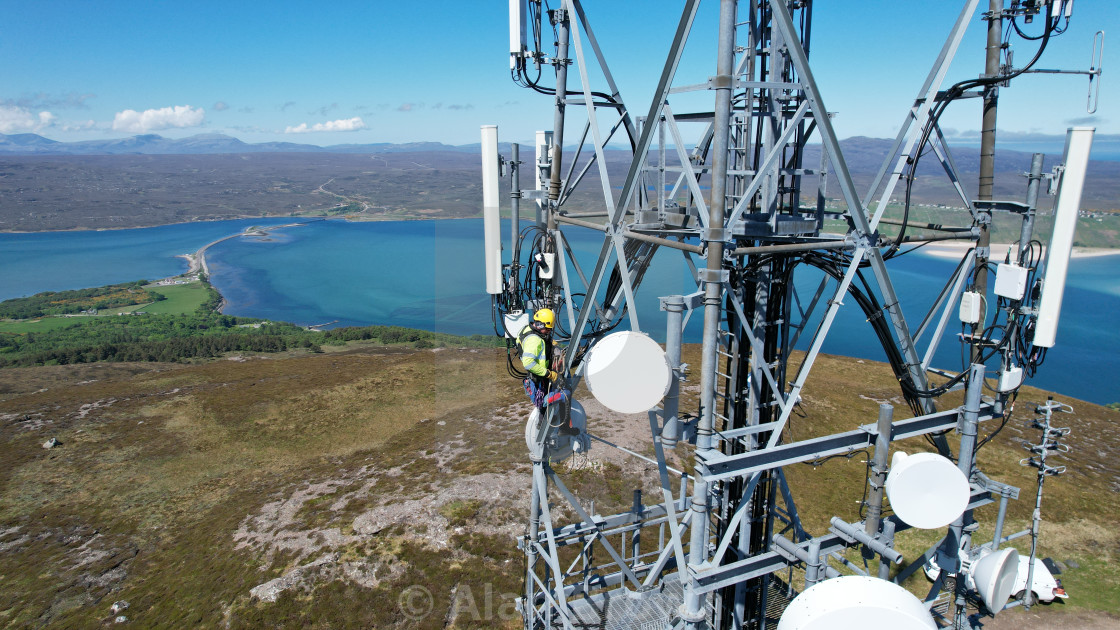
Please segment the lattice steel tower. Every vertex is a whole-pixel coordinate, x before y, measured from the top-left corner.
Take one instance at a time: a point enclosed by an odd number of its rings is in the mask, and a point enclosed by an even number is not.
[[[651,437],[661,481],[662,500],[611,516],[594,515],[570,492],[551,464],[589,447],[587,423],[579,401],[556,404],[530,418],[525,433],[534,469],[528,533],[519,542],[527,557],[525,592],[519,603],[526,627],[763,628],[773,624],[795,590],[861,569],[839,555],[851,547],[880,560],[879,578],[903,558],[893,548],[894,534],[912,525],[882,507],[891,441],[923,435],[967,483],[964,512],[946,523],[944,540],[894,579],[900,581],[933,557],[943,569],[923,605],[962,628],[967,601],[1004,606],[964,580],[970,560],[997,550],[1001,541],[972,547],[973,509],[1000,500],[998,522],[1019,490],[987,478],[974,464],[979,423],[998,424],[1021,383],[1040,363],[1041,263],[1032,233],[1039,182],[1061,174],[1043,175],[1040,155],[1031,173],[1025,202],[972,200],[937,124],[943,110],[958,99],[992,92],[1032,67],[1047,43],[1070,20],[1067,1],[993,0],[984,19],[996,27],[1036,19],[1043,33],[1039,55],[1017,70],[1009,57],[996,73],[945,87],[944,78],[981,0],[967,0],[867,192],[857,192],[808,60],[813,25],[811,0],[720,0],[717,33],[693,33],[699,0],[686,0],[650,105],[639,118],[623,99],[580,0],[563,0],[550,11],[538,1],[511,0],[511,68],[515,81],[554,98],[552,132],[538,133],[534,162],[523,161],[513,145],[513,257],[505,266],[487,262],[499,332],[512,338],[530,310],[548,305],[560,313],[564,376],[570,389],[592,376],[595,347],[623,324],[640,332],[635,295],[655,256],[677,256],[696,280],[695,293],[660,297],[667,319],[665,355],[670,372],[665,398],[648,412]],[[787,430],[838,310],[860,308],[870,323],[869,343],[883,347],[912,416],[896,421],[885,404],[877,418],[853,418],[849,431],[796,441]],[[968,250],[932,304],[901,304],[893,283],[889,263],[913,244],[949,239],[979,240],[995,211],[1022,216],[1022,238],[1004,278],[1023,279],[1023,289],[975,287],[970,280],[990,257],[985,245]],[[783,466],[874,448],[862,522],[833,519],[828,532],[805,531],[795,501],[813,501],[790,486]],[[918,225],[908,215],[918,160],[927,152],[943,169],[965,206],[956,225]],[[678,410],[682,329],[694,310],[703,320],[699,413],[684,421]],[[971,366],[949,373],[930,364],[949,321],[956,314],[972,331],[962,336],[973,357]],[[689,38],[717,43],[712,75],[678,78],[678,67]],[[576,258],[565,231],[596,230],[603,238],[593,269]],[[685,440],[695,442],[695,473],[688,475],[667,465],[664,451]],[[488,256],[500,261],[496,185],[487,195]],[[484,130],[483,169],[497,179],[496,129]],[[688,93],[710,94],[708,109],[677,112],[670,103]],[[567,526],[555,522],[551,498],[564,497],[580,520]],[[1075,171],[1085,133],[1072,131],[1064,172]],[[1077,206],[1081,186],[1061,181],[1058,204]],[[536,219],[520,231],[521,201],[535,202]],[[941,409],[941,395],[963,389],[964,403]],[[1000,378],[993,396],[982,396],[985,370]],[[609,142],[628,147],[623,176]],[[591,205],[576,192],[598,187],[599,200]],[[887,206],[901,196],[902,218],[890,218]],[[987,301],[988,312],[969,321],[976,300]],[[522,190],[519,177],[527,168],[536,189]],[[579,125],[584,123],[573,155],[565,147]],[[797,570],[796,585],[775,576],[791,567]],[[579,437],[556,432],[570,417]],[[805,273],[814,279],[807,293],[794,280]],[[556,46],[548,51],[541,34],[551,30]],[[923,316],[913,331],[905,312]],[[596,548],[610,559],[596,563]]]

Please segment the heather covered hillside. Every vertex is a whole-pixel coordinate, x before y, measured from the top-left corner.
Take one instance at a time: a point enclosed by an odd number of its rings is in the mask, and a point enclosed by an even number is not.
[[[518,383],[506,375],[502,351],[485,348],[416,348],[361,340],[315,353],[300,349],[272,355],[240,353],[192,364],[103,363],[0,370],[0,588],[0,620],[8,627],[89,628],[122,616],[138,627],[413,627],[520,627],[511,598],[522,589],[524,557],[515,545],[525,526],[530,469],[522,435],[528,408]],[[1113,568],[1118,547],[1117,429],[1120,412],[1062,397],[1075,408],[1067,475],[1047,481],[1041,552],[1064,562],[1068,601],[1031,610],[1032,627],[1115,623],[1120,580]],[[791,429],[793,439],[853,428],[874,419],[879,401],[902,403],[889,369],[882,364],[825,356]],[[635,489],[654,495],[657,473],[644,462],[596,444],[588,457],[556,465],[569,487],[602,515],[628,509]],[[787,470],[808,528],[822,528],[829,513],[856,520],[865,464],[857,457]],[[1021,440],[1036,437],[1024,425],[1045,393],[1026,387],[1009,426],[978,455],[985,473],[1023,488],[1023,498],[1012,504],[1007,532],[1025,527],[1033,504],[1033,475],[1019,465]],[[612,415],[580,391],[590,414],[590,432],[644,454],[650,451],[646,417]],[[909,558],[921,552],[932,534],[905,533],[898,544]],[[995,507],[980,509],[981,537],[991,530]],[[695,408],[696,385],[685,384],[683,408]],[[687,467],[690,447],[682,444],[672,458]],[[919,574],[908,585],[917,592],[929,586]],[[1023,617],[1011,610],[997,618],[1003,624]],[[698,364],[698,349],[689,347],[684,360]],[[898,445],[917,451],[925,442]]]

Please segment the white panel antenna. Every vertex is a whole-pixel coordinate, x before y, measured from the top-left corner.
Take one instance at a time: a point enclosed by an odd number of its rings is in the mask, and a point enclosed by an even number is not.
[[[892,508],[897,516],[911,526],[921,529],[938,529],[955,521],[967,507],[971,493],[967,478],[951,460],[934,453],[919,453],[911,456],[900,451],[895,453],[885,487]]]
[[[1095,129],[1091,127],[1075,127],[1068,130],[1063,160],[1064,170],[1058,187],[1055,205],[1053,231],[1048,248],[1046,268],[1038,310],[1038,317],[1033,342],[1033,346],[1049,348],[1054,346],[1077,219],[1093,136]]]
[[[510,70],[517,68],[518,60],[524,58],[527,51],[526,32],[526,0],[509,0],[510,36]]]
[[[977,591],[987,607],[993,614],[999,612],[1007,602],[1011,595],[1015,586],[1019,564],[1019,554],[1014,548],[1006,548],[985,556],[972,564],[970,571]]]
[[[863,576],[851,575],[829,579],[814,585],[796,597],[784,611],[778,625],[778,630],[864,630],[868,628],[879,628],[895,630],[933,630],[938,627],[924,604],[915,596],[902,587],[886,580]]]
[[[484,234],[486,290],[488,294],[495,295],[503,291],[501,248],[501,235],[499,205],[499,166],[497,125],[482,125],[481,130],[481,146]]]
[[[609,335],[596,343],[591,349],[586,360],[586,376],[588,388],[599,402],[611,410],[621,413],[639,413],[647,411],[659,403],[669,389],[672,373],[667,357],[659,345],[644,333],[632,331],[624,331]]]

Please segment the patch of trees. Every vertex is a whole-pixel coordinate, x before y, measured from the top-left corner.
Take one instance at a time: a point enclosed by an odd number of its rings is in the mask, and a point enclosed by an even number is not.
[[[365,340],[389,344],[409,344],[420,349],[440,346],[494,346],[502,343],[499,338],[480,335],[464,337],[392,326],[349,327],[317,332],[287,323],[267,322],[218,314],[201,309],[193,315],[164,315],[152,314],[110,317],[77,318],[72,325],[55,330],[19,335],[0,335],[0,367],[87,363],[103,361],[150,361],[171,362],[189,359],[217,357],[229,352],[279,352],[300,348],[321,352],[321,345],[343,345],[348,342]]]
[[[484,335],[473,335],[466,337],[402,327],[373,325],[364,327],[346,327],[322,331],[317,338],[322,345],[339,345],[353,341],[372,340],[387,344],[411,343],[420,347],[435,347],[439,345],[463,345],[487,347],[505,345],[502,341],[495,337]]]
[[[201,315],[205,315],[217,312],[221,307],[224,300],[218,291],[209,283],[207,278],[201,276],[201,281],[203,282],[207,292],[207,298],[196,310],[196,314]]]
[[[241,351],[248,352],[280,352],[292,347],[289,339],[279,335],[241,333],[216,336],[197,336],[154,341],[103,344],[42,351],[24,355],[11,365],[59,365],[105,361],[149,361],[172,362],[187,358],[200,358],[217,357],[227,352]]]
[[[29,297],[11,299],[0,302],[0,318],[17,319],[26,319],[54,315],[76,314],[85,311],[110,309],[149,303],[166,299],[163,295],[144,288],[148,281],[142,280],[134,282],[92,288],[53,292],[42,292]]]

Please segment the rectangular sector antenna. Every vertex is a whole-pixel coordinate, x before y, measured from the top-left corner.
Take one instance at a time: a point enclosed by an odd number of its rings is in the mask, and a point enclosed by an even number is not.
[[[1088,160],[1095,128],[1089,127],[1075,127],[1068,130],[1063,160],[1065,167],[1058,188],[1054,214],[1054,225],[1049,247],[1036,328],[1033,343],[1037,347],[1054,347],[1056,334],[1077,219]]]
[[[481,130],[481,150],[484,228],[485,266],[486,287],[487,293],[493,295],[500,294],[503,289],[499,203],[498,142],[496,125],[482,125]]]
[[[510,40],[510,66],[511,70],[517,67],[517,61],[524,53],[527,48],[526,39],[525,0],[509,0]]]

